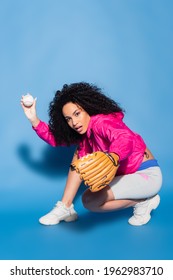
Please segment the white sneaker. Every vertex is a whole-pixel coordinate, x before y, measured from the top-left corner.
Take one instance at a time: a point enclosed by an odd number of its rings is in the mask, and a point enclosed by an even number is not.
[[[160,202],[160,196],[158,195],[155,196],[146,200],[142,202],[137,203],[134,207],[134,209],[133,216],[128,220],[129,224],[136,226],[144,225],[144,224],[148,223],[151,218],[151,214],[150,216],[151,211],[157,208]]]
[[[67,222],[74,221],[79,217],[74,209],[73,203],[70,207],[66,207],[65,204],[60,201],[58,201],[52,211],[51,211],[47,214],[39,219],[39,222],[44,225],[55,225],[59,223],[59,222],[63,220]]]

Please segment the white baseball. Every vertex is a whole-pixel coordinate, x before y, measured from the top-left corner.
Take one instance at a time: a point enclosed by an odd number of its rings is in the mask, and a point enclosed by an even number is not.
[[[33,105],[34,99],[32,95],[28,93],[25,95],[24,95],[22,100],[24,105],[24,106],[29,107]]]

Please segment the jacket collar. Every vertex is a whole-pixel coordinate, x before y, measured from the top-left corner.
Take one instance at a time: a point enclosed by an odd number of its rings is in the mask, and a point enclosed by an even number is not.
[[[94,115],[96,116],[91,116],[90,119],[87,130],[86,135],[87,133],[87,137],[90,137],[92,133],[92,130],[94,122],[98,119],[100,115]]]
[[[102,120],[100,119],[106,118],[113,119],[113,121],[122,121],[122,120],[124,117],[124,113],[122,112],[119,112],[115,113],[111,113],[107,115],[102,114],[98,114],[90,117],[90,120],[88,126],[87,131],[86,133],[87,137],[91,137],[93,126],[94,128],[94,124],[98,119]]]

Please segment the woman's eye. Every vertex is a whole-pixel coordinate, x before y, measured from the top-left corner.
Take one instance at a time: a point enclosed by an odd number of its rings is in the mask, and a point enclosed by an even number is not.
[[[75,116],[78,116],[80,113],[81,112],[76,112]]]

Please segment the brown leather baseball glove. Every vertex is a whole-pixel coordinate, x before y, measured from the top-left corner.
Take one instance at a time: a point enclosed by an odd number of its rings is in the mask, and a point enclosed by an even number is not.
[[[89,187],[92,192],[96,192],[102,189],[106,186],[112,181],[115,176],[116,173],[119,166],[119,156],[113,153],[109,153],[98,151],[93,153],[87,155],[72,162],[71,166],[71,170],[76,170],[76,172],[80,173],[80,178],[84,181],[85,185]]]

